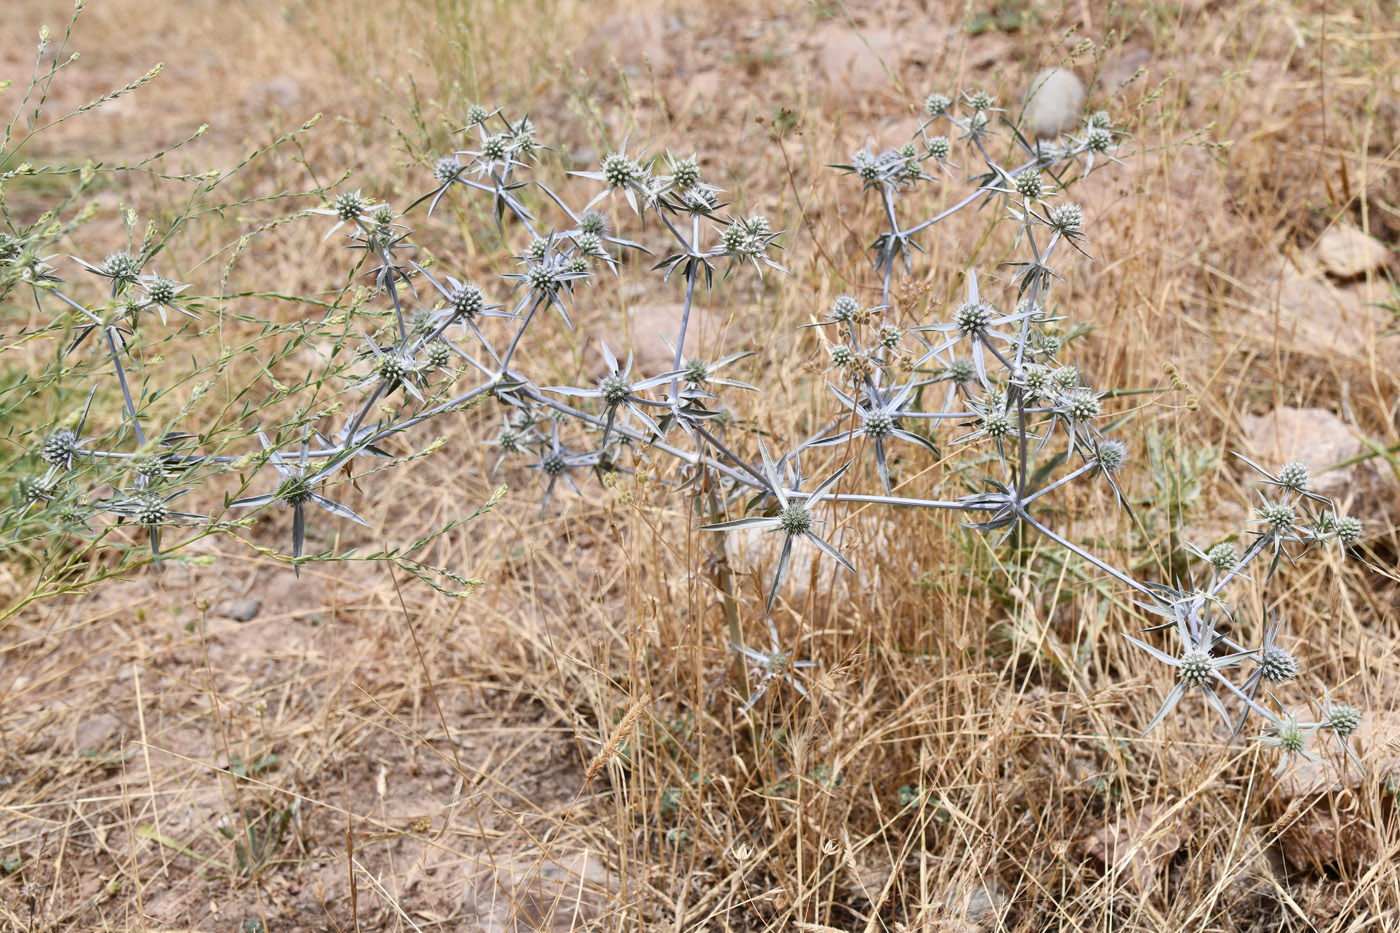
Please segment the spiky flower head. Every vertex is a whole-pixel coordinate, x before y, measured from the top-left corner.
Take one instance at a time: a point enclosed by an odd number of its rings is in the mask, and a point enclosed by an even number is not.
[[[1101,413],[1102,407],[1101,401],[1090,389],[1082,387],[1071,392],[1067,400],[1067,408],[1071,417],[1078,421],[1086,421],[1095,418]]]
[[[314,491],[312,484],[305,475],[292,475],[284,479],[274,494],[278,500],[294,506],[303,504],[310,499]]]
[[[504,427],[498,434],[496,442],[498,447],[505,453],[514,453],[518,452],[522,449],[520,432],[511,427]]]
[[[797,502],[793,502],[783,508],[779,514],[779,527],[790,536],[795,536],[808,532],[812,525],[813,517],[811,511],[805,506]]]
[[[589,259],[583,256],[575,256],[568,261],[565,265],[565,271],[573,274],[586,273],[589,268]]]
[[[462,169],[462,164],[456,155],[449,155],[440,158],[434,163],[433,173],[434,179],[441,184],[445,184],[458,176]]]
[[[971,94],[968,98],[968,104],[974,111],[978,112],[986,110],[993,106],[994,100],[992,96],[985,91],[979,90]]]
[[[1277,477],[1279,486],[1295,492],[1302,492],[1308,489],[1310,479],[1307,467],[1300,461],[1293,461],[1286,464],[1280,469]]]
[[[478,103],[474,103],[468,107],[466,114],[466,122],[468,126],[475,126],[483,123],[489,118],[490,114],[486,107]]]
[[[66,428],[59,428],[49,435],[42,445],[40,455],[43,460],[51,465],[67,467],[79,451],[79,438],[73,430]]]
[[[723,254],[736,256],[756,252],[757,248],[756,242],[746,223],[742,221],[736,221],[731,223],[722,231],[720,241],[720,250]]]
[[[832,301],[829,314],[832,319],[839,322],[846,322],[858,310],[860,306],[858,301],[850,295],[842,294]]]
[[[879,341],[881,345],[887,349],[893,349],[897,347],[900,341],[902,334],[901,330],[898,326],[890,324],[881,328],[879,332]]]
[[[955,383],[961,385],[971,382],[976,374],[975,366],[972,361],[964,359],[955,359],[949,365],[947,371],[948,377]]]
[[[954,322],[961,333],[968,336],[978,336],[986,329],[993,315],[993,309],[985,303],[978,301],[969,301],[960,306],[955,313]]]
[[[1102,441],[1095,445],[1093,453],[1094,462],[1101,470],[1111,473],[1119,471],[1126,463],[1128,459],[1128,448],[1122,441],[1114,439]]]
[[[525,259],[535,262],[542,262],[549,254],[551,245],[548,240],[541,238],[536,238],[531,242],[524,255]]]
[[[117,301],[115,308],[115,312],[118,317],[127,317],[134,323],[141,313],[147,306],[146,300],[134,294],[128,294]]]
[[[137,503],[135,518],[139,523],[148,526],[161,524],[167,521],[169,517],[169,509],[165,501],[160,496],[153,494],[141,496]]]
[[[524,155],[530,155],[538,145],[536,138],[536,129],[532,121],[528,118],[522,118],[515,128],[515,132],[512,138],[512,144],[517,151]]]
[[[1079,380],[1079,374],[1077,368],[1072,366],[1064,366],[1055,370],[1052,378],[1056,385],[1062,389],[1070,389],[1076,386]]]
[[[1363,526],[1361,520],[1351,516],[1339,516],[1336,521],[1336,533],[1339,540],[1346,545],[1354,545],[1362,536]]]
[[[845,366],[851,362],[853,355],[852,349],[848,346],[843,344],[833,344],[828,347],[828,352],[833,363],[839,366]]]
[[[359,192],[344,192],[336,196],[334,200],[334,209],[338,217],[343,221],[351,221],[361,216],[366,208],[365,200]]]
[[[935,118],[945,115],[953,102],[946,96],[940,93],[934,92],[927,97],[924,106],[925,113],[931,118]]]
[[[744,223],[746,228],[751,235],[758,237],[763,237],[768,236],[771,232],[771,224],[767,217],[761,214],[753,214],[746,219]]]
[[[1078,205],[1056,205],[1049,210],[1050,226],[1066,235],[1073,235],[1084,232],[1084,209]]]
[[[595,233],[580,233],[574,240],[578,255],[590,257],[602,257],[605,253],[601,237]]]
[[[448,295],[448,304],[452,311],[454,316],[469,320],[478,315],[485,308],[485,296],[480,287],[473,283],[464,283],[454,288]]]
[[[116,280],[123,282],[134,281],[140,273],[140,264],[137,258],[126,252],[117,252],[109,255],[104,259],[101,268],[102,274]]]
[[[700,181],[700,168],[697,160],[692,157],[676,162],[672,167],[672,180],[676,187],[681,190],[691,189]]]
[[[1008,413],[998,408],[988,412],[983,421],[983,431],[989,437],[995,440],[1003,439],[1011,434],[1013,430],[1013,421]]]
[[[1271,743],[1288,755],[1296,755],[1304,752],[1306,748],[1306,731],[1298,722],[1296,716],[1291,714],[1281,718],[1269,728],[1269,732],[1272,737]]]
[[[1089,128],[1085,138],[1086,147],[1091,151],[1101,153],[1105,152],[1111,147],[1113,140],[1113,135],[1108,129],[1097,126]]]
[[[541,460],[541,469],[544,474],[553,477],[557,477],[565,471],[566,467],[566,463],[564,457],[560,454],[556,452],[550,452]]]
[[[1028,170],[1015,178],[1015,189],[1022,197],[1033,199],[1041,197],[1044,187],[1042,176],[1038,171]]]
[[[626,377],[619,375],[611,375],[599,380],[599,391],[603,400],[610,406],[617,406],[626,401],[632,393],[632,384]]]
[[[1259,516],[1273,533],[1282,533],[1288,530],[1294,523],[1296,519],[1296,514],[1292,506],[1286,503],[1267,503],[1257,510]]]
[[[611,153],[603,157],[600,163],[600,170],[611,188],[620,188],[639,181],[644,173],[640,164],[621,153]]]
[[[385,383],[395,384],[403,380],[410,374],[418,370],[418,365],[412,358],[400,351],[392,351],[379,356],[376,368],[378,374]]]
[[[714,190],[703,186],[697,186],[684,190],[684,201],[688,209],[693,213],[709,214],[718,206],[718,198]]]
[[[947,160],[951,153],[951,143],[948,137],[939,135],[929,138],[926,143],[926,148],[930,156],[939,161]]]
[[[1090,114],[1086,121],[1087,125],[1091,127],[1107,127],[1111,125],[1111,116],[1106,110],[1100,110]]]
[[[426,348],[426,358],[428,363],[435,368],[441,369],[447,366],[453,356],[451,350],[446,342],[439,338],[430,342]]]
[[[1277,645],[1267,644],[1259,651],[1258,658],[1260,673],[1263,679],[1272,683],[1282,683],[1296,678],[1299,667],[1295,658],[1287,651]]]
[[[1050,358],[1057,356],[1063,347],[1063,338],[1056,334],[1047,334],[1040,335],[1038,343],[1038,351],[1044,356]]]
[[[877,410],[862,412],[862,424],[865,434],[873,439],[880,439],[889,435],[897,426],[897,420],[887,412]]]
[[[132,462],[133,469],[138,475],[148,479],[159,478],[165,474],[165,462],[159,455],[147,454],[136,457]]]
[[[66,501],[59,504],[55,512],[56,519],[61,523],[67,525],[82,525],[86,522],[88,515],[85,509],[75,501]]]
[[[1228,542],[1221,542],[1211,547],[1206,553],[1207,561],[1218,570],[1223,572],[1231,570],[1238,564],[1239,555],[1235,546]]]
[[[1327,712],[1326,726],[1331,729],[1341,738],[1348,738],[1358,730],[1362,715],[1358,709],[1349,705],[1337,704],[1330,707]]]
[[[580,229],[581,233],[599,236],[605,236],[609,228],[607,219],[605,215],[595,210],[586,211],[580,221]]]
[[[552,292],[558,289],[560,283],[556,271],[553,266],[545,263],[531,265],[528,270],[526,279],[531,289],[540,292]]]
[[[710,376],[710,370],[708,365],[703,359],[695,358],[684,361],[682,366],[683,380],[690,385],[697,386],[706,382]]]
[[[156,276],[145,284],[147,298],[156,305],[167,305],[174,301],[179,289],[179,284],[165,277]]]
[[[1079,205],[1071,203],[1056,205],[1048,212],[1048,218],[1051,226],[1062,234],[1071,235],[1082,232],[1083,226],[1083,211]]]
[[[1040,364],[1029,364],[1023,369],[1021,382],[1029,396],[1038,397],[1048,393],[1052,385],[1052,374],[1049,368]]]
[[[19,486],[19,493],[21,500],[27,504],[53,500],[57,486],[57,481],[50,477],[44,476],[22,477]]]
[[[866,183],[872,183],[878,180],[880,176],[880,166],[869,152],[861,149],[852,156],[852,165],[855,169],[857,175]]]
[[[1187,683],[1196,687],[1204,686],[1209,682],[1214,669],[1209,655],[1206,651],[1199,648],[1190,648],[1181,655],[1179,662],[1179,667],[1182,679]]]

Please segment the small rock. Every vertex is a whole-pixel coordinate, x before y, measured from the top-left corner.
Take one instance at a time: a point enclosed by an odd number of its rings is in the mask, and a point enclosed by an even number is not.
[[[608,870],[606,860],[600,853],[587,851],[567,855],[556,848],[547,854],[533,852],[507,858],[468,876],[457,906],[464,912],[463,927],[491,933],[537,933],[568,933],[572,930],[589,927],[607,912],[607,902],[614,896],[617,885],[616,875]]]
[[[1275,469],[1290,461],[1301,461],[1311,472],[1310,490],[1333,499],[1344,509],[1347,502],[1377,504],[1390,500],[1389,509],[1394,512],[1394,493],[1386,488],[1385,480],[1373,461],[1365,461],[1335,470],[1327,468],[1365,452],[1368,448],[1356,437],[1354,430],[1333,413],[1324,409],[1283,407],[1263,415],[1245,417],[1242,421],[1247,450],[1241,451],[1267,469]]]
[[[667,73],[676,63],[667,42],[668,24],[666,18],[659,14],[628,13],[615,15],[606,19],[595,28],[585,46],[585,54],[595,65],[608,66],[614,61],[627,68],[635,70],[648,64],[659,73]]]
[[[1278,294],[1277,302],[1259,307],[1259,315],[1268,319],[1272,328],[1282,324],[1283,333],[1296,347],[1316,353],[1338,353],[1366,361],[1374,354],[1393,363],[1400,355],[1396,337],[1381,337],[1382,332],[1393,324],[1392,316],[1376,305],[1386,297],[1383,281],[1360,279],[1351,282],[1333,281],[1317,260],[1305,256],[1296,268],[1290,263],[1274,281],[1260,283],[1261,294]]]
[[[1106,870],[1118,873],[1126,883],[1138,892],[1153,884],[1157,873],[1188,840],[1179,814],[1170,813],[1168,808],[1149,803],[1135,813],[1120,818],[1108,824],[1080,844],[1084,852],[1102,864]]]
[[[1365,766],[1365,774],[1338,752],[1334,741],[1320,732],[1314,740],[1321,762],[1300,758],[1288,764],[1272,791],[1272,802],[1279,811],[1279,848],[1293,870],[1323,873],[1340,865],[1361,872],[1375,862],[1374,832],[1366,823],[1365,808],[1357,809],[1354,796],[1364,785],[1383,786],[1400,776],[1400,713],[1363,710],[1361,725],[1350,743]],[[1338,695],[1336,702],[1347,702],[1347,698]]]
[[[1310,871],[1321,874],[1342,864],[1352,871],[1362,870],[1374,860],[1373,832],[1352,814],[1334,814],[1325,801],[1317,803],[1304,812],[1284,818],[1289,821],[1278,837],[1284,856],[1295,871]]]
[[[260,611],[262,603],[261,597],[249,597],[224,603],[215,610],[217,615],[239,622],[248,622],[255,618]]]
[[[101,713],[82,720],[73,730],[71,747],[76,751],[101,751],[114,741],[121,728],[121,722],[115,716],[108,713]]]
[[[289,110],[298,104],[302,97],[302,88],[299,82],[288,75],[280,75],[259,82],[251,86],[244,97],[245,103],[252,107],[261,106],[268,110]]]
[[[1391,253],[1381,241],[1348,224],[1337,224],[1328,229],[1314,245],[1313,250],[1319,263],[1327,273],[1341,280],[1358,278],[1373,270],[1383,267]]]
[[[1151,52],[1149,48],[1126,49],[1117,57],[1107,62],[1100,75],[1100,82],[1103,89],[1110,94],[1115,92],[1132,79],[1140,69],[1146,67],[1151,61]]]
[[[1085,98],[1084,86],[1076,75],[1063,69],[1055,68],[1041,71],[1031,83],[1027,93],[1027,103],[1030,125],[1040,139],[1052,139],[1075,127],[1080,118]]]
[[[901,63],[897,42],[891,32],[881,29],[857,32],[838,24],[830,24],[818,33],[818,47],[814,69],[830,90],[857,95],[889,86],[892,82],[890,74],[896,71]]]
[[[585,372],[595,378],[603,375],[604,363],[599,347],[601,338],[606,340],[621,364],[625,364],[629,350],[633,356],[633,375],[640,378],[670,372],[674,359],[674,350],[668,341],[674,341],[679,334],[684,306],[680,303],[639,305],[632,313],[627,331],[630,342],[620,345],[615,333],[602,328],[588,335],[584,351]],[[688,320],[684,357],[690,358],[698,357],[713,360],[734,351],[741,336],[734,327],[727,326],[724,318],[712,311],[693,306]]]
[[[965,51],[965,65],[972,69],[981,69],[1011,62],[1016,56],[1011,40],[999,31],[989,31],[974,36],[968,41]]]

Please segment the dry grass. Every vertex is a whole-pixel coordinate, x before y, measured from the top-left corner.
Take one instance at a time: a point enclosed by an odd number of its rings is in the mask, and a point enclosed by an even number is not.
[[[437,929],[1382,930],[1400,927],[1400,843],[1387,745],[1397,720],[1396,485],[1384,478],[1349,507],[1371,520],[1365,563],[1309,558],[1276,591],[1311,688],[1324,682],[1369,713],[1370,779],[1346,791],[1289,796],[1269,778],[1273,761],[1188,714],[1139,739],[1168,681],[1117,636],[1142,624],[1123,593],[1059,555],[998,553],[945,518],[852,509],[840,518],[863,575],[856,582],[804,563],[775,616],[786,643],[817,661],[810,703],[775,687],[750,718],[739,715],[719,593],[688,503],[653,480],[592,487],[541,522],[532,473],[509,465],[495,478],[481,441],[498,415],[482,409],[440,426],[449,448],[351,502],[375,527],[341,546],[401,542],[475,507],[501,479],[513,490],[493,514],[444,539],[431,559],[488,581],[476,598],[454,603],[381,566],[313,564],[301,574],[222,539],[205,556],[24,611],[0,627],[0,920],[5,929]],[[927,90],[983,84],[1014,100],[1030,75],[1088,37],[1101,46],[1091,103],[1126,116],[1141,148],[1082,187],[1095,263],[1073,262],[1056,296],[1070,316],[1096,326],[1076,352],[1096,384],[1154,388],[1172,361],[1190,388],[1118,400],[1146,407],[1130,425],[1136,494],[1152,495],[1148,441],[1165,438],[1160,480],[1191,451],[1240,449],[1243,417],[1286,406],[1329,408],[1381,448],[1397,444],[1400,338],[1381,338],[1383,281],[1318,286],[1308,316],[1289,310],[1318,235],[1345,222],[1393,244],[1400,238],[1400,22],[1378,4],[1304,2],[1035,4],[1038,26],[969,36],[963,26],[996,4],[717,2],[658,17],[660,41],[604,3],[152,4],[97,2],[77,34],[86,61],[61,93],[70,104],[166,60],[166,75],[120,107],[54,134],[51,155],[134,156],[207,121],[215,128],[183,158],[219,165],[324,111],[302,147],[253,165],[244,181],[252,194],[355,173],[352,184],[400,204],[421,191],[408,73],[430,136],[477,98],[528,112],[566,153],[621,139],[704,154],[708,172],[741,204],[780,218],[793,277],[716,291],[701,339],[757,349],[753,372],[771,388],[743,416],[784,438],[829,408],[813,370],[825,363],[811,332],[793,329],[840,290],[874,285],[863,253],[878,217],[827,164],[867,137],[903,138]],[[344,279],[343,259],[305,222],[268,232],[233,270],[237,288],[324,292]],[[1004,239],[971,214],[931,235],[910,283],[904,320],[925,319],[961,290],[961,269],[1004,259]],[[1116,560],[1153,571],[1175,547],[1166,513],[1136,531],[1086,492],[1058,519]],[[1201,544],[1239,526],[1248,480],[1229,463],[1207,475],[1176,517]],[[461,236],[480,215],[472,207],[427,225],[422,236],[451,268],[502,270],[500,243]],[[853,29],[884,57],[895,80],[856,90],[818,73],[823,47]],[[658,282],[637,293],[601,288],[581,305],[580,333],[615,332],[679,294]],[[38,22],[59,23],[62,5],[32,1],[7,8],[0,72],[20,79]],[[72,251],[99,252],[116,203],[158,204],[160,188],[132,182]],[[527,351],[567,372],[585,364],[581,342],[555,330]],[[762,575],[740,573],[741,621],[761,641]],[[34,585],[18,560],[0,567],[7,603]],[[262,599],[254,620],[236,623],[219,609],[249,595]],[[237,234],[207,229],[187,249],[201,258]],[[259,542],[282,541],[287,519],[268,519],[250,533]],[[943,479],[931,468],[903,487],[919,496]],[[222,260],[193,276],[206,293],[217,286]],[[1318,324],[1329,295],[1346,309],[1338,324]],[[239,233],[267,214],[233,218]],[[284,820],[280,846],[261,843]]]

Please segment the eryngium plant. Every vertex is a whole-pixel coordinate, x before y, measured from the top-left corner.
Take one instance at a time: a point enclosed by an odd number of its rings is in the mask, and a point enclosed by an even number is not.
[[[1358,540],[1361,525],[1308,488],[1308,470],[1295,462],[1274,474],[1254,465],[1271,491],[1261,497],[1253,540],[1242,554],[1225,545],[1198,552],[1210,582],[1139,580],[1051,528],[1045,505],[1075,482],[1103,482],[1126,509],[1116,478],[1130,461],[1128,443],[1104,432],[1106,394],[1065,358],[1065,331],[1049,310],[1049,292],[1065,246],[1085,255],[1089,239],[1083,209],[1063,197],[1066,185],[1115,157],[1124,139],[1101,111],[1086,118],[1080,131],[1052,141],[1025,139],[984,91],[928,97],[925,124],[899,149],[862,148],[839,167],[879,204],[885,227],[870,246],[882,300],[873,305],[842,294],[818,322],[830,346],[832,416],[814,435],[778,449],[737,428],[723,397],[755,387],[716,374],[737,357],[713,360],[692,352],[688,326],[697,293],[732,275],[779,273],[780,233],[764,215],[734,209],[695,156],[649,155],[624,141],[589,170],[570,173],[594,183],[594,196],[576,205],[531,174],[545,148],[532,121],[472,106],[459,148],[430,165],[431,188],[408,209],[428,213],[456,194],[487,198],[498,229],[516,244],[515,265],[493,285],[460,279],[423,258],[404,214],[353,190],[314,210],[357,256],[371,295],[355,312],[365,320],[377,304],[385,324],[362,333],[366,371],[345,391],[359,394],[353,405],[305,409],[280,423],[251,425],[259,450],[213,454],[175,422],[150,430],[146,410],[158,392],[132,393],[126,371],[139,333],[201,312],[185,285],[155,273],[149,240],[79,265],[105,288],[105,301],[83,300],[54,267],[8,245],[0,264],[29,263],[29,273],[15,276],[49,315],[65,313],[76,334],[66,353],[97,352],[122,390],[124,425],[106,436],[85,437],[83,416],[31,440],[46,469],[23,484],[17,511],[41,505],[79,535],[100,512],[142,529],[157,559],[165,526],[220,523],[222,515],[176,510],[173,502],[220,472],[237,472],[252,490],[224,507],[293,509],[291,561],[303,562],[308,516],[365,522],[326,492],[330,480],[366,457],[387,457],[386,441],[436,417],[493,397],[508,412],[495,445],[541,474],[543,512],[563,485],[664,455],[678,462],[673,485],[694,494],[714,533],[747,526],[784,539],[764,607],[768,650],[746,647],[733,617],[729,635],[741,663],[756,663],[762,678],[745,711],[779,678],[806,695],[794,672],[811,664],[782,652],[770,617],[788,575],[792,546],[800,537],[848,572],[857,568],[823,533],[823,513],[846,502],[953,511],[996,542],[1041,534],[1131,590],[1174,644],[1129,640],[1175,672],[1176,684],[1146,728],[1150,731],[1189,693],[1198,693],[1237,734],[1252,713],[1267,724],[1261,740],[1292,758],[1322,729],[1346,746],[1361,714],[1325,699],[1317,723],[1302,723],[1273,693],[1300,672],[1281,642],[1282,620],[1265,623],[1262,643],[1248,647],[1234,640],[1227,587],[1259,564],[1269,582],[1282,562],[1326,542],[1344,549]],[[636,267],[622,255],[653,250],[614,232],[620,216],[665,237],[652,270],[685,295],[669,369],[637,373],[632,355],[601,346],[607,372],[582,386],[543,384],[521,351],[523,337],[552,312],[566,328],[591,280]],[[887,314],[896,267],[911,270],[923,231],[977,203],[1013,225],[1023,258],[1009,264],[1010,300],[988,290],[989,274],[966,270],[964,298],[942,319],[900,327]],[[890,446],[961,462],[979,473],[982,491],[941,500],[900,496]],[[933,216],[915,221],[902,217],[906,194],[967,171],[953,162],[955,146],[977,169],[970,193]],[[809,485],[802,463],[835,446],[859,452]],[[481,323],[491,317],[507,319],[506,338],[493,341]],[[843,483],[875,482],[869,491],[841,490]],[[326,321],[345,321],[334,306]]]

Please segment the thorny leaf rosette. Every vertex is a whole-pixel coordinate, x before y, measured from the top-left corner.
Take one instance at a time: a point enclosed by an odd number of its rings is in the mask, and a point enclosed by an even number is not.
[[[833,386],[827,385],[851,414],[853,423],[849,430],[808,443],[812,447],[830,446],[861,436],[872,443],[877,471],[884,491],[888,496],[892,493],[886,446],[887,441],[895,438],[918,445],[934,456],[938,456],[937,448],[926,438],[901,426],[901,420],[906,414],[904,408],[919,384],[912,381],[901,386],[892,387],[884,392],[869,389],[859,401]]]
[[[828,542],[814,532],[815,523],[814,508],[832,495],[834,487],[850,466],[848,462],[825,479],[810,493],[801,493],[796,489],[785,489],[766,447],[760,442],[763,478],[769,491],[777,500],[778,510],[774,515],[749,517],[702,526],[700,530],[724,532],[746,528],[758,530],[779,530],[785,535],[774,577],[766,599],[765,614],[771,612],[779,589],[788,572],[794,539],[802,537],[812,542],[821,551],[850,572],[855,572],[855,567]],[[800,487],[800,477],[795,485]]]
[[[1169,692],[1162,705],[1144,730],[1144,734],[1151,732],[1190,690],[1200,692],[1233,733],[1234,721],[1216,691],[1216,686],[1222,685],[1236,694],[1240,691],[1220,672],[1237,666],[1246,659],[1253,656],[1252,652],[1216,653],[1226,638],[1214,630],[1213,620],[1208,616],[1202,626],[1194,633],[1186,615],[1178,611],[1172,627],[1181,645],[1180,655],[1173,657],[1130,635],[1123,634],[1127,640],[1146,651],[1157,660],[1177,670],[1178,681]]]
[[[632,357],[629,353],[625,366],[620,367],[618,361],[606,343],[602,341],[601,350],[610,373],[598,381],[596,388],[586,389],[563,386],[545,387],[543,391],[569,396],[602,400],[606,420],[603,430],[603,444],[607,443],[620,409],[640,420],[653,435],[659,436],[664,433],[642,406],[662,407],[667,403],[646,399],[637,393],[662,385],[681,375],[679,371],[637,380],[631,378]]]
[[[119,498],[109,501],[104,510],[122,519],[146,528],[152,553],[157,565],[161,559],[161,530],[164,525],[198,523],[207,521],[208,517],[202,514],[176,511],[170,507],[171,502],[189,493],[191,488],[183,488],[165,495],[151,489],[140,489],[128,491]]]
[[[810,696],[805,686],[797,679],[796,672],[801,669],[815,667],[816,661],[792,659],[782,648],[776,627],[770,618],[768,622],[770,644],[766,652],[737,643],[731,643],[731,647],[757,668],[760,673],[760,680],[740,710],[741,715],[746,714],[765,694],[774,680],[786,681],[803,699]]]
[[[257,508],[276,502],[283,507],[290,506],[293,510],[293,561],[299,561],[303,554],[306,527],[305,508],[308,502],[332,514],[368,527],[369,523],[349,508],[326,498],[317,491],[332,473],[343,466],[343,462],[334,460],[319,469],[313,469],[309,459],[310,447],[309,438],[303,439],[297,459],[291,462],[273,446],[260,428],[256,434],[270,462],[283,480],[272,493],[241,498],[230,503],[230,508]],[[299,576],[299,563],[293,567]]]

